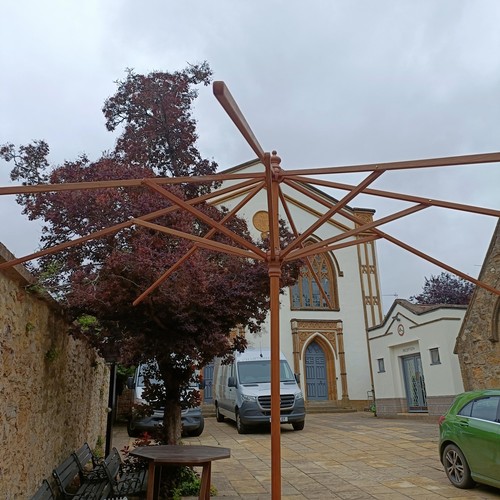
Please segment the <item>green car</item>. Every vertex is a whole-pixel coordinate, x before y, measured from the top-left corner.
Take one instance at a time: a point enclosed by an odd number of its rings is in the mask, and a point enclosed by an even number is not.
[[[448,478],[453,485],[459,488],[472,488],[476,482],[500,488],[500,390],[481,390],[466,392],[458,395],[445,415],[439,418],[440,434],[439,451],[441,460]]]

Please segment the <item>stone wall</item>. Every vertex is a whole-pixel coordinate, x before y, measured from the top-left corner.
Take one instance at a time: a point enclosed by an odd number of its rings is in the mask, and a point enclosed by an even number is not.
[[[86,441],[94,449],[99,441],[105,442],[109,381],[109,370],[103,359],[83,342],[68,335],[68,325],[54,300],[29,291],[30,275],[21,267],[16,265],[16,269],[0,270],[0,499],[29,499],[41,483],[42,479],[51,477],[52,469]],[[0,243],[0,263],[14,257]]]
[[[500,388],[500,297],[494,293],[478,287],[474,293],[456,342],[455,351],[458,355],[460,363],[465,390],[471,390],[493,388]],[[494,234],[478,279],[500,290],[500,220]]]

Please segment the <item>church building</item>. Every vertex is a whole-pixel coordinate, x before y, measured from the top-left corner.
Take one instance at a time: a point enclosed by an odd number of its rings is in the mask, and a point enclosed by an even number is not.
[[[476,287],[456,341],[455,352],[458,356],[465,390],[475,390],[500,387],[500,297],[480,287]],[[480,280],[500,290],[500,219],[499,219],[479,275]]]
[[[301,387],[307,402],[330,402],[331,406],[361,408],[366,406],[368,395],[373,388],[367,329],[380,323],[382,319],[382,310],[376,250],[374,240],[310,257],[316,278],[307,266],[302,266],[298,282],[280,296],[280,347],[296,374],[299,374]],[[288,211],[299,234],[304,232],[337,201],[324,192],[304,184],[301,191],[282,183],[281,188]],[[254,238],[266,237],[269,226],[266,190],[261,190],[238,212],[239,216],[244,217]],[[356,223],[338,212],[326,223],[319,227],[303,244],[310,245],[355,228]],[[252,189],[247,187],[216,199],[215,204],[232,210]],[[259,336],[246,333],[250,347],[270,347],[270,328],[268,320]],[[259,160],[255,160],[222,172],[238,174],[261,172],[265,169]],[[365,223],[373,220],[374,209],[345,207],[347,211]],[[205,371],[205,378],[208,385],[205,394],[206,403],[210,401],[210,374]],[[280,217],[291,227],[282,201],[279,208]],[[322,293],[315,280],[320,279],[327,296]],[[237,182],[232,180],[223,182],[222,189]],[[349,238],[361,238],[362,234]],[[306,196],[309,191],[314,197]]]

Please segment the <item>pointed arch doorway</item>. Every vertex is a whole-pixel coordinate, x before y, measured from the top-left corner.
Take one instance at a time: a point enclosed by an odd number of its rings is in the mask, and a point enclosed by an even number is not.
[[[305,356],[306,395],[307,401],[317,401],[328,400],[327,372],[326,357],[324,352],[318,343],[313,341],[307,346]]]
[[[302,382],[306,400],[311,401],[327,400],[332,401],[348,401],[347,382],[347,376],[345,366],[345,359],[343,339],[343,327],[341,321],[321,320],[312,321],[295,319],[291,321],[294,356],[294,368],[296,372],[302,373]],[[340,380],[341,394],[338,389],[338,382]]]

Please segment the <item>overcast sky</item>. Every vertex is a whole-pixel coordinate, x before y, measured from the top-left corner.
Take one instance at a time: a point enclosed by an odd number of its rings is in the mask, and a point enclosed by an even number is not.
[[[266,152],[277,149],[285,169],[370,163],[500,151],[500,2],[493,0],[394,0],[390,1],[330,0],[175,1],[89,0],[79,2],[66,0],[21,0],[3,3],[0,36],[0,144],[11,142],[18,145],[42,138],[49,143],[54,164],[84,152],[92,159],[113,148],[115,136],[106,131],[101,110],[105,99],[113,94],[127,67],[143,74],[154,70],[174,71],[207,59],[214,72],[214,80],[224,80]],[[381,228],[389,233],[476,278],[496,224],[495,218],[433,208]],[[384,173],[371,187],[500,209],[500,164]],[[195,104],[201,154],[217,161],[222,170],[255,157],[212,94],[211,87],[203,87]],[[425,277],[439,274],[442,270],[386,242],[377,243],[384,311],[396,297],[405,298],[421,292]],[[0,240],[18,257],[38,249],[39,224],[27,222],[12,196],[0,196]],[[407,206],[364,195],[350,205],[376,209],[376,219]],[[0,163],[0,185],[9,185],[10,164]],[[352,182],[361,178],[335,177],[330,180]],[[330,192],[339,199],[343,192]]]

